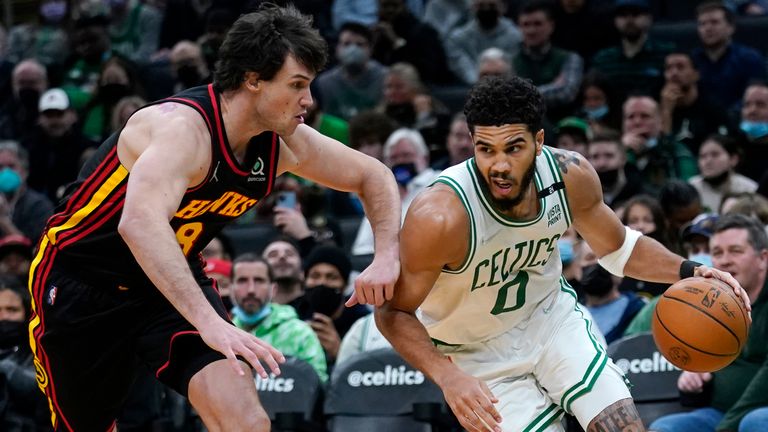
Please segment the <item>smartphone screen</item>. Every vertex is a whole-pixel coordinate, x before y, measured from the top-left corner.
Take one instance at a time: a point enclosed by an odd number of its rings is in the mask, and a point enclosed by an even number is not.
[[[282,191],[278,193],[275,206],[278,207],[296,209],[296,193],[292,191]]]

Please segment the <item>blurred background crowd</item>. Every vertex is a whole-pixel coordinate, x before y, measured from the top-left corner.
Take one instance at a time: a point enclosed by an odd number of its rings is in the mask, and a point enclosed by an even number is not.
[[[604,199],[622,221],[688,258],[754,278],[741,284],[765,284],[765,267],[710,253],[710,241],[719,217],[742,213],[764,230],[768,219],[768,1],[764,0],[331,0],[297,0],[292,3],[309,16],[328,43],[332,63],[312,83],[314,103],[305,123],[391,167],[399,184],[403,208],[445,168],[473,157],[473,145],[462,109],[469,86],[488,75],[517,75],[530,79],[542,92],[547,107],[546,144],[581,153],[594,167],[602,183]],[[4,0],[0,25],[0,420],[1,430],[31,430],[47,423],[45,401],[40,402],[26,336],[26,278],[35,241],[84,161],[101,141],[122,127],[137,108],[187,88],[210,83],[224,34],[240,14],[257,9],[261,0]],[[358,352],[387,346],[365,307],[343,308],[355,277],[372,259],[373,237],[358,197],[287,176],[279,178],[274,193],[222,234],[205,251],[209,275],[216,278],[236,324],[310,364],[324,382],[336,365]],[[577,290],[608,344],[627,334],[648,331],[653,298],[664,291],[664,285],[613,277],[597,265],[595,255],[574,232],[558,242],[566,278]],[[162,418],[167,430],[196,430],[190,407],[147,377],[137,380],[136,398],[128,402],[120,430],[144,430]],[[758,242],[751,244],[761,263],[768,262],[768,251]]]

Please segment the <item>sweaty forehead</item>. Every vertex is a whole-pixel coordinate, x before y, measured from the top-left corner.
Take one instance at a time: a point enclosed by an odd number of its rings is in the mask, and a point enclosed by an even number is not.
[[[520,137],[527,138],[531,137],[526,124],[506,124],[508,125],[496,126],[475,126],[472,140],[476,142],[481,141],[488,143],[504,143],[509,141],[514,138]]]

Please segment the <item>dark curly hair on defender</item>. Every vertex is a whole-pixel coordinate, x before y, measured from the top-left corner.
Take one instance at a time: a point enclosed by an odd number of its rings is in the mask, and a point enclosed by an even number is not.
[[[239,88],[247,72],[256,72],[261,80],[271,80],[282,66],[288,54],[292,54],[297,61],[315,73],[319,72],[325,65],[327,60],[327,48],[326,43],[317,30],[312,27],[312,18],[301,14],[294,6],[278,7],[266,3],[259,11],[241,16],[232,26],[220,48],[219,57],[214,75],[214,85],[218,91],[235,90]]]
[[[526,124],[530,133],[535,134],[541,129],[545,110],[545,106],[541,95],[537,88],[528,80],[517,77],[507,77],[489,76],[481,80],[471,89],[464,107],[464,111],[470,130],[474,131],[474,126],[499,126],[509,124]]]

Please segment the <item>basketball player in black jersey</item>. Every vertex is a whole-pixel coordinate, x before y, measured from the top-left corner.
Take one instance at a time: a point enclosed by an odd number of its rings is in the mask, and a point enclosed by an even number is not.
[[[123,130],[109,138],[88,163],[44,231],[31,269],[30,288],[33,297],[30,330],[39,386],[47,396],[56,431],[111,431],[139,364],[148,365],[160,380],[188,397],[210,431],[269,431],[269,420],[258,401],[251,370],[244,361],[266,378],[262,362],[277,374],[283,356],[271,346],[231,325],[214,283],[203,272],[199,252],[222,227],[248,210],[271,191],[275,177],[287,171],[333,188],[360,194],[376,234],[376,258],[357,280],[350,305],[356,302],[379,305],[389,298],[399,272],[398,235],[400,212],[397,188],[390,171],[378,161],[354,151],[304,125],[303,117],[313,101],[308,86],[326,60],[326,45],[309,21],[293,8],[270,8],[242,16],[232,27],[221,48],[213,85],[191,89],[141,109],[132,116]]]

